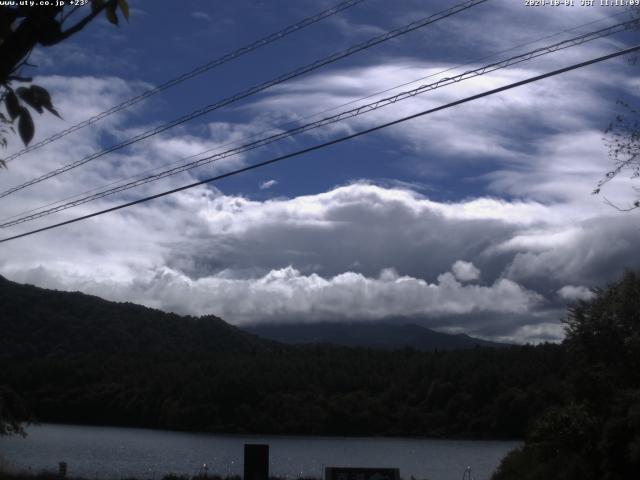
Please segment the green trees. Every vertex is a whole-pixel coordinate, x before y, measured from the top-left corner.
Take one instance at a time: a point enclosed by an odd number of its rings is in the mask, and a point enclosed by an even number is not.
[[[111,23],[118,25],[118,10],[128,21],[129,11],[127,0],[90,0],[90,7],[81,8],[86,2],[78,2],[77,6],[67,5],[54,6],[55,2],[50,5],[27,6],[17,2],[12,5],[0,5],[0,105],[4,105],[7,114],[0,112],[0,146],[6,147],[8,143],[7,136],[17,132],[25,145],[31,141],[36,131],[31,111],[42,114],[45,110],[59,117],[47,90],[40,86],[32,84],[32,78],[23,75],[23,69],[27,66],[30,53],[38,45],[48,47],[58,44],[80,31],[103,11]],[[18,395],[12,390],[0,384],[0,435],[15,434],[23,434],[21,421],[28,418]],[[4,160],[0,159],[0,167],[5,166]]]
[[[596,289],[591,300],[578,302],[570,308],[569,315],[566,321],[566,338],[565,343],[582,365],[589,366],[601,373],[614,376],[617,383],[640,379],[640,272],[627,271],[621,280],[604,289]]]
[[[571,307],[566,323],[566,338],[563,344],[569,356],[567,382],[568,394],[563,403],[548,410],[536,420],[529,432],[524,449],[513,452],[506,458],[493,480],[515,478],[532,479],[600,479],[609,480],[633,478],[640,469],[640,273],[629,271],[617,282],[603,289],[594,290],[593,299],[581,301]]]
[[[0,385],[0,436],[5,435],[10,435],[15,434],[24,435],[23,422],[30,420],[30,416],[26,409],[22,400],[12,389]]]
[[[440,353],[391,351],[322,347],[290,348],[232,353],[159,353],[77,354],[57,350],[28,359],[21,352],[19,359],[0,359],[0,379],[23,395],[39,421],[50,422],[113,425],[236,433],[379,435],[479,438],[522,438],[528,422],[538,410],[550,407],[556,397],[546,392],[562,389],[557,367],[562,356],[558,346],[545,345],[534,348],[478,349]],[[491,391],[475,388],[479,379],[496,376],[500,380]],[[535,366],[535,357],[545,357],[554,368],[541,369]]]
[[[33,137],[35,129],[30,109],[41,114],[46,110],[58,116],[47,89],[31,84],[31,78],[23,75],[23,70],[28,64],[29,55],[36,46],[50,47],[59,43],[79,32],[97,16],[104,11],[109,22],[118,25],[118,10],[127,20],[129,15],[127,0],[90,0],[90,8],[82,8],[85,2],[76,2],[80,5],[57,6],[52,5],[26,6],[17,1],[14,5],[0,6],[0,103],[4,103],[6,114],[0,112],[0,145],[7,147],[6,135],[16,130],[23,142],[27,145]],[[4,165],[0,159],[0,166]]]
[[[593,193],[598,195],[606,184],[623,173],[628,172],[631,178],[640,178],[640,123],[639,112],[627,103],[619,101],[622,110],[610,124],[605,131],[605,136],[609,150],[609,156],[613,163],[613,167],[598,183]],[[640,200],[635,200],[627,208],[611,204],[620,210],[627,211],[640,207]]]
[[[592,193],[599,194],[608,182],[627,172],[632,179],[640,179],[640,118],[637,106],[632,105],[620,99],[617,103],[620,108],[619,112],[605,130],[605,136],[609,149],[609,156],[613,163],[612,169],[604,175]],[[640,199],[635,199],[627,206],[616,205],[606,200],[609,204],[622,211],[630,211],[640,207]],[[632,6],[628,8],[631,17],[640,20],[640,7]],[[634,56],[630,63],[638,63],[638,57]],[[640,187],[634,187],[635,192],[640,193]]]
[[[595,291],[595,296],[591,301],[579,303],[572,308],[567,323],[567,346],[571,351],[577,370],[574,382],[575,395],[594,413],[599,429],[597,442],[592,451],[593,457],[604,478],[630,478],[640,467],[640,273],[628,271],[621,280],[605,289]]]

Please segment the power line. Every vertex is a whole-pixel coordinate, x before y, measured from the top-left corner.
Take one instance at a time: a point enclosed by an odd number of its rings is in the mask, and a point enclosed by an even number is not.
[[[604,19],[600,19],[575,26],[550,35],[546,36],[511,47],[507,49],[484,56],[476,60],[445,69],[368,95],[304,116],[298,120],[306,120],[338,109],[400,88],[471,64],[536,43],[598,23],[608,19],[612,19],[627,14],[622,12]],[[220,145],[163,165],[139,173],[121,180],[117,180],[101,186],[84,191],[44,205],[16,213],[0,220],[0,227],[12,226],[8,224],[10,220],[36,212],[41,211],[46,208],[74,199],[78,198],[105,188],[131,180],[161,169],[222,148],[231,145],[237,145],[241,142],[237,140]],[[276,129],[272,128],[249,136],[248,139],[256,138],[271,132],[280,132],[286,126],[295,125],[297,121],[291,121]],[[623,24],[618,24],[610,28],[614,28]],[[585,35],[591,35],[598,32],[593,32]]]
[[[364,130],[310,147],[306,148],[245,167],[169,190],[133,201],[96,212],[9,237],[0,239],[0,243],[6,242],[63,226],[129,207],[219,180],[233,176],[308,153],[371,133],[414,119],[476,100],[524,85],[538,81],[570,71],[634,52],[640,50],[640,44],[632,47],[576,64],[539,75],[474,95],[437,107],[414,114]]]
[[[49,137],[31,145],[7,157],[4,162],[9,162],[25,154],[40,148],[78,130],[95,123],[113,114],[130,107],[148,98],[169,88],[246,54],[272,43],[320,21],[365,1],[366,0],[348,0],[340,3],[315,15],[306,18],[281,30],[208,62],[189,71],[177,77],[145,91],[109,109],[65,129]]]
[[[210,105],[204,107],[174,120],[130,138],[125,141],[66,165],[0,193],[0,199],[20,190],[71,170],[105,155],[160,133],[181,124],[201,116],[279,84],[315,70],[321,67],[391,39],[428,25],[471,8],[489,0],[470,0],[383,34],[314,62],[285,74]]]
[[[462,67],[474,64],[478,62],[492,58],[498,55],[510,52],[526,46],[556,37],[566,33],[572,32],[578,29],[618,17],[623,16],[628,16],[628,12],[621,12],[605,18],[592,21],[562,30],[558,32],[516,45],[500,51],[483,56],[477,59],[460,64],[398,85],[350,101],[321,111],[303,118],[304,119],[311,118],[336,109],[392,91],[444,73],[458,69]],[[640,19],[637,18],[631,21],[640,22]]]
[[[636,27],[639,21],[635,19],[592,32],[587,33],[496,62],[450,77],[384,98],[368,104],[357,107],[317,121],[308,123],[286,131],[277,133],[237,147],[145,177],[90,195],[41,211],[27,215],[0,223],[0,228],[6,228],[47,216],[79,205],[93,201],[208,164],[240,153],[247,152],[292,136],[364,114],[396,103],[429,91],[482,75],[552,53],[579,45]]]
[[[265,134],[282,131],[284,127],[294,125],[301,120],[307,120],[318,116],[388,92],[458,69],[462,67],[506,53],[546,40],[589,26],[619,17],[629,15],[626,11],[605,18],[592,21],[562,30],[556,33],[537,38],[491,54],[483,56],[478,59],[461,64],[406,82],[376,92],[302,117],[295,121],[290,121],[277,128],[272,128],[250,135],[247,139],[257,138]],[[132,180],[161,169],[223,148],[232,145],[239,145],[241,141],[235,140],[200,152],[183,158],[139,173],[123,179],[114,181],[64,198],[41,206],[22,211],[0,220],[0,227],[8,226],[10,220],[36,212],[55,205],[81,197],[96,191]]]

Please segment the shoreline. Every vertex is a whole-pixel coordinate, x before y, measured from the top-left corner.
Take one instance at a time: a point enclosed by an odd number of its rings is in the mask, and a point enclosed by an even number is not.
[[[112,478],[106,477],[97,477],[90,479],[86,477],[78,476],[61,476],[56,472],[48,470],[44,470],[34,473],[23,471],[6,471],[0,470],[0,480],[113,480],[117,477]],[[176,474],[171,473],[160,476],[144,477],[127,476],[119,478],[121,480],[242,480],[242,475],[230,475],[224,476],[217,474],[196,475]],[[284,477],[270,476],[268,480],[322,480],[318,477],[298,477],[294,479],[293,477]]]
[[[459,479],[467,465],[471,465],[478,476],[489,478],[504,457],[511,451],[522,446],[522,442],[383,437],[341,437],[263,436],[199,434],[141,429],[44,424],[39,432],[29,428],[31,435],[24,440],[17,438],[0,440],[0,445],[9,475],[0,476],[0,480],[60,480],[57,471],[59,462],[66,462],[68,467],[66,480],[200,480],[203,464],[209,465],[209,479],[222,480],[237,480],[243,469],[243,445],[250,443],[270,444],[270,469],[273,479],[320,479],[325,468],[347,466],[369,468],[399,468],[403,479]]]

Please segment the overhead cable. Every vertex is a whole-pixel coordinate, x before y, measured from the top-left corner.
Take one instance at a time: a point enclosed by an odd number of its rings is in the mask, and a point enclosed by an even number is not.
[[[469,0],[417,21],[408,24],[341,51],[263,83],[210,105],[201,108],[172,121],[146,131],[120,143],[49,172],[19,185],[11,188],[0,193],[0,199],[28,187],[71,170],[103,156],[165,131],[176,126],[184,123],[284,82],[310,72],[346,57],[379,44],[451,16],[473,7],[489,0]]]
[[[6,228],[47,216],[73,207],[93,201],[202,166],[225,158],[256,149],[283,139],[380,109],[423,93],[479,76],[555,52],[576,46],[638,26],[638,20],[632,20],[595,31],[587,33],[496,62],[449,77],[406,91],[312,122],[232,148],[198,160],[181,165],[114,187],[79,198],[60,205],[0,223],[0,228]]]
[[[414,119],[505,91],[577,69],[634,52],[640,51],[640,44],[632,47],[539,75],[474,95],[437,107],[391,121],[345,136],[251,165],[222,174],[149,196],[92,213],[5,238],[0,239],[0,243],[3,243],[85,220],[159,198],[253,170],[331,146]]]
[[[132,106],[152,96],[178,84],[204,73],[214,68],[283,38],[304,28],[361,3],[366,0],[347,0],[312,16],[306,18],[281,30],[208,62],[157,86],[149,89],[121,103],[69,127],[23,149],[5,158],[4,162],[9,162],[21,156],[51,143],[67,135],[97,122],[109,116]]]
[[[398,89],[470,65],[537,43],[598,23],[622,16],[627,16],[629,12],[619,12],[608,17],[595,20],[568,28],[555,33],[532,40],[483,56],[478,59],[437,71],[410,81],[406,82],[360,97],[348,101],[301,117],[294,121],[289,121],[278,127],[274,127],[258,132],[245,138],[249,139],[258,138],[266,134],[283,131],[285,127],[296,125],[303,120],[308,120],[339,109]],[[165,168],[214,151],[218,151],[230,145],[241,145],[242,139],[224,143],[189,156],[148,169],[133,175],[98,186],[37,207],[15,213],[0,220],[1,223],[23,216],[82,197],[95,192],[142,177]]]

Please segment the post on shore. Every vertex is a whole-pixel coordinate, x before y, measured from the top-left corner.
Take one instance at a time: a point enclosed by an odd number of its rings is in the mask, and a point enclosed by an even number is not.
[[[65,462],[59,462],[58,465],[58,476],[60,479],[64,479],[66,477],[67,471],[67,463]]]
[[[244,480],[269,480],[269,444],[244,444]]]

